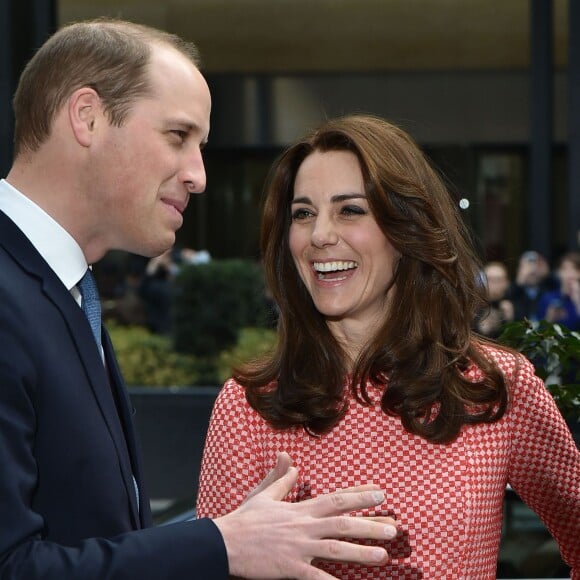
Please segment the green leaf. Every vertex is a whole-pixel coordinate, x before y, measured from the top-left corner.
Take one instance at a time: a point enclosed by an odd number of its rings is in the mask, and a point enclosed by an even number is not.
[[[536,374],[544,380],[557,377],[557,382],[550,382],[547,386],[564,417],[580,420],[580,333],[573,331],[562,325],[543,320],[537,323],[526,320],[506,323],[498,340],[500,343],[513,348],[525,355],[534,365]]]

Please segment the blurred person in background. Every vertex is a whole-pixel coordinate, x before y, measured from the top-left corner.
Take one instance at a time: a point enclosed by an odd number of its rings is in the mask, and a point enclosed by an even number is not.
[[[399,535],[378,545],[386,547],[392,559],[382,569],[358,568],[339,563],[319,563],[322,569],[340,578],[474,578],[495,578],[506,485],[510,484],[524,501],[541,516],[556,539],[575,580],[580,580],[580,453],[551,395],[522,354],[487,341],[472,331],[473,316],[485,302],[480,265],[455,202],[439,176],[407,133],[382,119],[362,114],[329,121],[285,151],[273,166],[266,188],[262,222],[261,245],[266,282],[279,309],[278,342],[272,353],[238,369],[220,392],[213,411],[203,456],[197,507],[199,516],[217,517],[236,507],[273,464],[278,449],[289,449],[301,474],[289,497],[296,503],[329,491],[371,479],[385,488],[387,500],[382,507],[359,511],[359,515],[396,517]]]
[[[519,320],[527,319],[531,321],[538,321],[538,303],[540,295],[545,291],[553,289],[553,282],[551,275],[549,263],[543,255],[535,251],[526,251],[520,257],[514,282],[511,286],[508,296],[514,307],[514,319]]]
[[[153,257],[147,264],[138,288],[138,294],[143,302],[145,314],[145,326],[152,332],[168,336],[171,335],[173,327],[174,279],[183,266],[204,264],[211,262],[211,256],[207,250],[196,251],[190,248],[182,248],[175,246],[159,256]]]
[[[508,272],[506,266],[500,262],[494,261],[486,264],[483,269],[484,281],[486,287],[488,304],[476,318],[475,330],[485,336],[492,338],[497,338],[501,332],[503,325],[507,322],[514,320],[514,307],[511,301],[507,297],[510,286],[510,281]]]
[[[180,265],[175,262],[173,249],[168,249],[160,255],[152,258],[147,264],[138,288],[138,294],[144,304],[145,320],[145,326],[152,332],[164,335],[170,335],[172,328],[173,280],[179,269]]]
[[[543,293],[539,298],[537,314],[538,318],[562,324],[571,330],[580,330],[580,252],[568,252],[560,258],[555,272],[559,285],[558,289]]]

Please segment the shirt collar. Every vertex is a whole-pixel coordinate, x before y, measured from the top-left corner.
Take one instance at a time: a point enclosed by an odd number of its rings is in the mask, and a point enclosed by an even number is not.
[[[0,182],[0,208],[18,227],[30,241],[69,291],[73,288],[84,274],[87,268],[87,262],[81,248],[75,240],[67,231],[39,206],[3,179]]]

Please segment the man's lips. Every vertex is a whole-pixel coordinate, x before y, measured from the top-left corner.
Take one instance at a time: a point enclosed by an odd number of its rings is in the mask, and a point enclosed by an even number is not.
[[[181,200],[169,198],[162,198],[162,202],[175,208],[179,213],[183,213],[185,209],[187,206],[187,201],[189,200]]]

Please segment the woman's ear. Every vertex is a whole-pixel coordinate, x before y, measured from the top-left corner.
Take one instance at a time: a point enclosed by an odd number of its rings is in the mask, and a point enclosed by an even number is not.
[[[68,115],[71,128],[74,135],[78,143],[85,147],[90,147],[93,138],[96,124],[98,119],[102,117],[102,105],[101,100],[98,94],[94,89],[87,87],[83,87],[73,92],[68,101]]]

